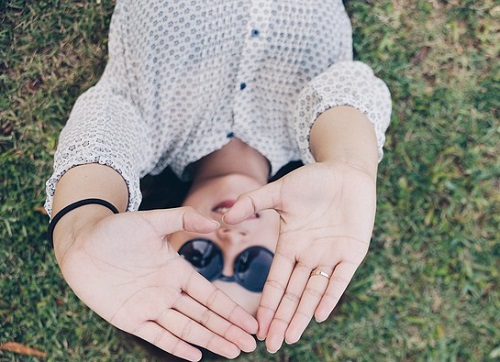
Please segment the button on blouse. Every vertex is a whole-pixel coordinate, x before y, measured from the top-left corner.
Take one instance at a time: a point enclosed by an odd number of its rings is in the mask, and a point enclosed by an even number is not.
[[[180,177],[189,178],[185,170],[189,164],[222,147],[233,137],[237,137],[259,151],[269,160],[273,174],[290,161],[314,162],[309,147],[309,130],[319,114],[329,108],[339,105],[350,105],[364,112],[375,128],[381,158],[385,131],[390,121],[391,101],[387,86],[376,77],[368,65],[353,60],[350,23],[341,0],[280,1],[260,0],[233,0],[217,1],[117,0],[109,32],[109,59],[104,73],[98,83],[79,97],[61,134],[55,158],[53,175],[47,182],[47,211],[51,212],[53,196],[57,182],[66,171],[76,165],[96,162],[112,167],[123,176],[129,189],[129,210],[137,210],[141,200],[139,181],[143,175],[160,173],[168,164]]]

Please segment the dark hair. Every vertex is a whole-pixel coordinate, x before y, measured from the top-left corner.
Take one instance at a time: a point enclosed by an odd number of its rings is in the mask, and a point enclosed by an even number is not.
[[[141,180],[141,192],[143,198],[139,209],[142,210],[163,209],[168,208],[179,207],[187,195],[191,183],[181,181],[171,169],[169,166],[160,174],[156,176],[148,175]]]

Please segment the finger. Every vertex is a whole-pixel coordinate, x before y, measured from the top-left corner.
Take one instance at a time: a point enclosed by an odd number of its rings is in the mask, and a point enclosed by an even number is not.
[[[174,306],[175,309],[186,316],[196,321],[210,330],[218,334],[236,345],[237,347],[246,352],[252,352],[256,347],[256,343],[254,338],[240,328],[232,324],[223,318],[208,309],[187,295],[183,294],[180,298],[178,298]]]
[[[276,252],[272,262],[268,277],[263,290],[261,300],[257,312],[258,329],[257,334],[257,338],[261,340],[266,339],[270,325],[274,317],[276,311],[280,303],[295,265],[295,260],[289,256],[282,254],[278,249]]]
[[[236,224],[241,222],[258,212],[267,209],[278,209],[281,202],[280,197],[281,181],[275,181],[257,189],[257,190],[246,193],[239,196],[235,203],[228,212],[224,214],[223,221],[228,224]]]
[[[257,321],[243,308],[235,302],[223,292],[207,280],[201,276],[191,268],[191,271],[189,276],[184,282],[182,287],[184,292],[205,306],[210,310],[216,313],[233,324],[239,327],[250,334],[255,334],[258,328]]]
[[[154,322],[148,321],[140,326],[139,328],[132,332],[134,334],[148,342],[175,356],[191,361],[198,361],[202,359],[202,354],[200,350],[183,341],[166,330]]]
[[[359,265],[355,263],[342,262],[336,266],[330,279],[327,289],[320,302],[316,310],[314,315],[317,322],[321,322],[325,321],[336,306],[351,280],[358,266]]]
[[[266,343],[267,350],[272,353],[274,353],[281,348],[283,341],[285,337],[285,333],[296,311],[307,283],[312,268],[306,265],[300,263],[296,265],[282,299],[272,321],[267,334]]]
[[[321,275],[309,275],[308,281],[297,309],[285,333],[285,339],[288,344],[296,343],[300,338],[312,318],[317,307],[329,283],[329,279]],[[331,275],[332,267],[322,266],[317,267],[329,275]]]
[[[165,309],[164,313],[163,313],[157,317],[156,322],[175,336],[184,341],[207,349],[217,354],[231,359],[235,358],[240,354],[240,350],[237,346],[218,335],[212,332],[200,324],[180,313],[172,309]]]
[[[215,230],[220,226],[217,222],[201,215],[191,207],[181,207],[172,209],[145,211],[139,213],[155,228],[158,235],[166,235],[178,231],[183,230],[200,233],[207,233]]]

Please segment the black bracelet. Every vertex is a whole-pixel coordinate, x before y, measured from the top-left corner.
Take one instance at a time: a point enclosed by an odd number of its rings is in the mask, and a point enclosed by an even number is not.
[[[107,201],[101,199],[95,198],[89,198],[87,199],[81,200],[73,203],[65,207],[56,214],[52,219],[49,224],[48,231],[48,238],[51,245],[53,248],[53,235],[54,229],[59,220],[68,213],[75,209],[85,205],[92,204],[98,204],[106,207],[111,210],[114,214],[118,214],[119,212],[117,208],[113,205]]]

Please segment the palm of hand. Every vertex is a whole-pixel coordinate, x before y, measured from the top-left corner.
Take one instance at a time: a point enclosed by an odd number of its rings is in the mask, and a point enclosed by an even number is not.
[[[174,223],[180,223],[181,227],[168,227],[169,219],[159,220],[160,212],[147,212],[127,213],[106,217],[93,227],[82,231],[65,255],[60,267],[65,277],[77,295],[92,309],[115,326],[138,336],[175,355],[190,360],[199,360],[202,352],[185,342],[202,346],[226,357],[233,358],[242,350],[249,351],[255,349],[255,342],[249,334],[252,319],[247,313],[200,275],[172,249],[166,238],[167,234],[181,228],[188,218],[198,218],[184,211],[184,221],[177,216]],[[173,209],[162,212],[170,213],[181,212]],[[202,228],[207,229],[206,223]]]
[[[281,204],[278,211],[281,217],[280,240],[278,252],[289,258],[293,257],[297,262],[313,267],[321,265],[329,265],[334,258],[339,254],[359,264],[365,256],[371,235],[374,219],[376,202],[375,193],[375,185],[369,176],[355,169],[340,164],[335,167],[329,167],[320,163],[315,163],[303,167],[284,178],[280,190],[280,196]],[[309,252],[303,253],[309,249],[317,250],[318,253]]]
[[[269,208],[275,209],[281,216],[280,235],[274,259],[263,294],[257,316],[259,324],[258,338],[266,338],[267,349],[273,352],[279,349],[284,339],[289,343],[297,342],[313,315],[320,321],[325,320],[338,302],[359,265],[367,253],[374,221],[376,201],[374,181],[365,173],[347,165],[339,163],[330,164],[314,163],[297,169],[281,179],[260,189],[240,197],[239,201],[225,217],[225,220],[236,221],[247,214]],[[329,278],[319,275],[310,275],[317,268],[328,274]]]
[[[181,281],[177,278],[169,278],[169,276],[182,274],[178,271],[188,268],[179,257],[144,218],[128,217],[132,214],[123,214],[116,217],[106,219],[87,235],[81,235],[85,242],[80,247],[68,252],[62,268],[70,285],[81,286],[74,289],[75,293],[90,307],[104,318],[118,327],[127,330],[134,329],[143,318],[155,320],[160,307],[153,305],[161,300],[163,309],[172,307],[171,303],[181,296]],[[139,307],[144,315],[136,315],[133,311]],[[101,303],[106,300],[106,304]]]

